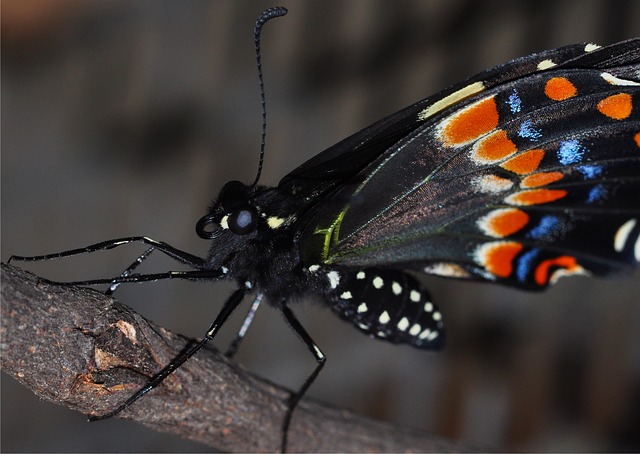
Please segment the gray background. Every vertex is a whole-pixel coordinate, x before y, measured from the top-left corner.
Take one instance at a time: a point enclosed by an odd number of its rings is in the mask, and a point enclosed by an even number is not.
[[[223,183],[231,178],[249,182],[254,178],[260,137],[260,111],[252,39],[252,27],[259,11],[273,4],[260,1],[157,1],[8,0],[2,2],[2,261],[12,254],[41,254],[87,245],[104,239],[143,234],[203,256],[209,245],[194,234],[194,225]],[[502,449],[551,450],[640,450],[640,308],[637,302],[639,272],[619,280],[566,279],[543,295],[431,277],[424,279],[446,317],[451,341],[445,352],[437,355],[369,340],[325,309],[303,304],[293,308],[329,358],[326,368],[308,394],[331,403],[464,441]],[[640,2],[595,0],[533,1],[351,1],[281,2],[291,12],[266,26],[263,45],[269,115],[264,184],[276,184],[282,175],[333,143],[384,116],[486,68],[535,51],[581,41],[608,43],[640,34]],[[156,433],[137,425],[116,420],[87,424],[85,416],[37,399],[8,376],[2,375],[2,451],[205,451],[209,448]],[[231,288],[228,284],[167,282],[120,288],[118,298],[154,321],[189,336],[200,337]],[[262,308],[236,360],[251,370],[289,387],[299,387],[315,362],[273,309]],[[50,278],[63,280],[111,276],[125,267],[142,248],[132,248],[25,267]],[[145,271],[164,270],[175,265],[155,256]],[[236,318],[216,343],[222,350],[240,322]]]

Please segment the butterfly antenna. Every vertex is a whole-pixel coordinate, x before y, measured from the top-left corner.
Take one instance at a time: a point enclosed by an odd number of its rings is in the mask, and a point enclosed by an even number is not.
[[[262,111],[262,128],[260,152],[257,174],[251,186],[256,186],[260,178],[262,170],[265,150],[266,132],[266,103],[261,59],[260,40],[260,36],[262,28],[270,19],[286,15],[288,11],[285,7],[273,7],[262,12],[256,22],[254,30],[254,39],[256,54],[256,59],[259,82]]]

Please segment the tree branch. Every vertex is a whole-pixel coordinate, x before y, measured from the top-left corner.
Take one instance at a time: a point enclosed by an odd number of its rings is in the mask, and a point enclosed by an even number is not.
[[[192,342],[148,321],[128,307],[92,289],[52,285],[41,281],[35,275],[2,263],[2,281],[1,368],[42,398],[87,414],[100,414],[118,405],[144,384],[146,380]],[[204,349],[158,387],[119,415],[124,419],[134,420],[159,431],[173,433],[224,451],[278,451],[280,446],[282,424],[289,392],[247,372],[213,349]],[[370,420],[344,409],[336,408],[304,398],[294,413],[289,435],[289,449],[293,451],[358,452],[373,451],[430,451],[435,452],[468,450],[462,446],[410,429]]]

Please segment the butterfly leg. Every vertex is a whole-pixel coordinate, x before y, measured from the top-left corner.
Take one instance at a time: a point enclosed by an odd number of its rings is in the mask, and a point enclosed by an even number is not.
[[[12,260],[27,261],[38,261],[69,257],[76,255],[111,249],[123,245],[136,242],[141,242],[154,248],[174,259],[195,269],[203,269],[206,263],[204,259],[180,250],[166,243],[146,237],[139,236],[137,237],[128,237],[100,242],[83,248],[79,248],[51,254],[35,256],[11,256],[8,261],[9,264]]]
[[[282,439],[281,452],[286,452],[288,433],[293,412],[300,400],[319,374],[323,367],[326,361],[326,357],[307,332],[287,305],[283,305],[281,309],[283,315],[296,334],[308,348],[314,357],[317,363],[316,367],[312,373],[305,381],[300,389],[296,393],[291,395],[288,403],[288,407],[283,424],[283,435]]]
[[[141,388],[118,407],[111,411],[101,415],[93,415],[88,418],[91,421],[107,419],[116,415],[131,405],[140,398],[159,385],[172,373],[186,362],[190,358],[204,347],[206,343],[213,339],[219,330],[231,314],[241,302],[247,292],[248,289],[242,288],[235,291],[228,299],[213,323],[208,330],[202,340],[177,356],[173,360],[150,379],[145,386]]]
[[[263,298],[263,294],[258,294],[255,299],[250,308],[247,314],[239,331],[234,339],[230,344],[224,355],[228,358],[232,358],[235,354],[248,329],[252,322],[256,312],[261,303]]]
[[[119,277],[122,278],[131,275],[134,270],[145,260],[146,260],[149,256],[155,249],[155,247],[151,246],[144,252],[131,264],[121,273]],[[115,291],[122,283],[118,282],[109,286],[109,287],[105,292],[106,296],[112,295]]]

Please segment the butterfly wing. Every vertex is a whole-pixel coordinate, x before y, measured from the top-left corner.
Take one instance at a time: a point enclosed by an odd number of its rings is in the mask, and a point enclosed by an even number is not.
[[[316,156],[283,179],[280,188],[292,188],[312,199],[315,194],[325,195],[298,221],[305,224],[300,243],[306,262],[356,267],[388,266],[454,277],[495,281],[527,288],[542,288],[566,274],[587,273],[602,275],[636,264],[640,258],[638,238],[640,231],[640,40],[636,39],[601,48],[578,45],[521,58],[482,73],[464,83],[394,114]]]

